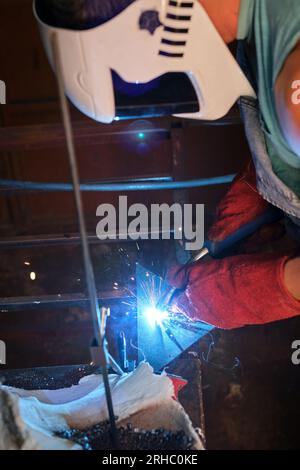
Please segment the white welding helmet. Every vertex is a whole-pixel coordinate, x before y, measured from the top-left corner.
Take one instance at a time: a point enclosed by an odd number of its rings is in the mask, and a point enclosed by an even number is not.
[[[112,72],[116,72],[125,82],[136,84],[147,83],[170,72],[180,72],[188,76],[193,86],[198,102],[197,112],[179,114],[180,117],[205,120],[215,120],[224,116],[240,96],[255,96],[255,92],[198,0],[133,0],[112,18],[102,24],[83,30],[78,30],[56,27],[47,23],[38,13],[35,0],[34,9],[40,28],[47,55],[52,66],[51,35],[56,32],[62,61],[66,93],[75,106],[85,114],[99,122],[110,123],[116,118],[116,110],[115,95],[112,77]]]

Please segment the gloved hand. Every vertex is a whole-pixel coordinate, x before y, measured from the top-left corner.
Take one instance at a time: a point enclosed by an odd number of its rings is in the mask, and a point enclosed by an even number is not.
[[[235,256],[219,260],[212,260],[208,262],[201,261],[186,267],[175,267],[169,271],[168,282],[173,286],[179,289],[186,289],[177,298],[173,307],[175,311],[180,311],[192,320],[202,321],[223,329],[230,329],[237,328],[247,325],[263,324],[300,315],[300,302],[293,298],[285,287],[283,276],[285,264],[290,257],[270,254],[249,255]]]
[[[292,297],[285,287],[283,276],[285,263],[290,257],[266,254],[232,256],[221,260],[202,261],[186,266],[176,267],[170,270],[168,276],[169,285],[185,290],[177,299],[175,307],[193,320],[200,320],[218,327],[226,329],[241,327],[245,325],[262,324],[295,316],[300,314],[300,303]],[[249,232],[249,226],[254,233],[265,218],[265,214],[271,212],[271,220],[272,214],[271,205],[260,196],[256,188],[256,177],[254,165],[251,160],[246,166],[243,172],[236,177],[228,192],[221,202],[217,210],[217,219],[208,234],[208,247],[211,254],[216,255],[232,242],[238,232]],[[270,232],[266,231],[264,241],[274,237],[274,226]]]
[[[212,226],[208,233],[208,241],[206,244],[212,256],[216,256],[227,248],[235,244],[238,240],[242,239],[248,234],[253,234],[260,228],[262,224],[269,224],[281,218],[280,211],[263,199],[258,192],[256,186],[256,174],[254,165],[251,159],[247,164],[243,170],[234,180],[229,190],[218,206],[216,221]],[[272,227],[265,225],[263,229],[259,230],[259,234],[256,238],[264,242],[271,239],[279,238],[284,230],[280,224],[274,225],[273,223]]]

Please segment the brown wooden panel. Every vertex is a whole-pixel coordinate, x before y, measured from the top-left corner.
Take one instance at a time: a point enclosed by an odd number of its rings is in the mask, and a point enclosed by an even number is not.
[[[234,126],[209,127],[188,127],[184,129],[183,140],[182,144],[185,149],[185,165],[184,172],[186,177],[204,177],[219,176],[234,173],[241,168],[245,161],[250,158],[250,153],[242,125],[232,125]]]
[[[132,142],[133,144],[138,141],[138,132],[142,130],[145,135],[145,140],[144,145],[148,142],[167,140],[170,126],[170,119],[147,121],[141,120],[136,122],[114,123],[110,125],[104,125],[88,119],[82,121],[74,121],[72,124],[75,144],[79,146],[85,146]],[[41,124],[18,126],[5,126],[0,129],[0,152],[7,151],[11,151],[45,149],[61,147],[66,147],[64,129],[62,123],[59,122],[54,124]]]
[[[56,87],[54,78],[46,59],[40,39],[37,25],[32,10],[32,0],[1,0],[0,4],[1,12],[0,45],[0,49],[1,79],[6,81],[7,87],[7,99],[9,103],[29,101],[46,100],[56,97]]]

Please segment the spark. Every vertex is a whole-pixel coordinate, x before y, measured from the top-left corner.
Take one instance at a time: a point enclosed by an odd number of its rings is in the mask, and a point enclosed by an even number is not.
[[[166,311],[159,310],[158,308],[154,307],[149,307],[145,309],[144,314],[147,319],[148,323],[153,327],[157,325],[161,326],[164,320],[168,319],[168,312]]]

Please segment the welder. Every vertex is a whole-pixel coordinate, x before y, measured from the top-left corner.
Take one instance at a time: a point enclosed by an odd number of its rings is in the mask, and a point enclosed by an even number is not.
[[[220,245],[234,233],[255,222],[272,205],[283,211],[290,236],[300,243],[300,106],[294,98],[300,78],[300,0],[152,0],[115,0],[87,1],[48,0],[43,2],[36,2],[38,15],[43,22],[43,33],[46,44],[48,34],[45,23],[53,27],[81,30],[95,28],[91,35],[64,35],[70,48],[65,58],[66,92],[74,103],[89,116],[103,122],[111,122],[115,116],[110,69],[120,69],[120,74],[128,81],[144,81],[169,71],[187,70],[196,89],[200,106],[200,112],[184,116],[199,119],[216,119],[223,116],[238,97],[252,158],[237,177],[219,206],[217,219],[207,237],[214,246]],[[234,328],[252,324],[262,324],[300,315],[300,256],[296,249],[291,252],[236,255],[174,268],[169,273],[169,282],[183,291],[176,300],[178,306],[190,318],[203,321],[221,328]],[[85,71],[76,72],[72,55],[81,61],[81,52],[86,44],[94,45],[96,50],[100,43],[97,53],[86,54]],[[162,14],[168,7],[170,11],[165,17],[172,21],[190,22],[190,26],[185,28],[163,26]],[[238,67],[225,45],[238,39]],[[133,57],[139,57],[142,40],[146,45],[142,58],[133,64]],[[102,77],[101,88],[93,75],[97,72]],[[82,40],[80,54],[75,46],[79,36]],[[130,52],[121,58],[121,48],[126,46]],[[196,31],[199,35],[198,50],[195,46]],[[138,24],[140,37],[134,36]],[[147,8],[138,12],[137,5]],[[117,31],[126,24],[127,30]],[[162,28],[166,36],[160,36]]]
[[[258,99],[241,97],[240,105],[253,160],[235,180],[226,196],[219,205],[217,219],[207,237],[216,244],[220,243],[235,231],[255,220],[272,204],[283,210],[291,235],[300,242],[300,107],[293,103],[292,96],[295,91],[293,84],[300,76],[300,3],[296,0],[200,0],[226,44],[238,38],[238,58],[240,63],[256,90]],[[259,253],[234,256],[191,265],[184,269],[173,268],[169,274],[170,282],[178,288],[185,288],[185,292],[176,301],[189,317],[202,320],[221,328],[229,329],[251,324],[262,324],[300,315],[300,256],[293,252],[278,254]]]

